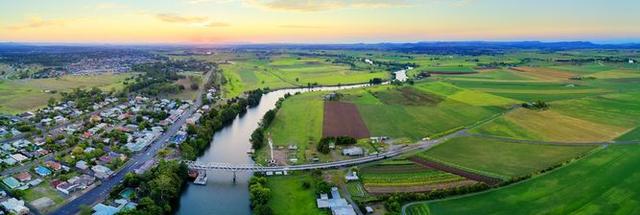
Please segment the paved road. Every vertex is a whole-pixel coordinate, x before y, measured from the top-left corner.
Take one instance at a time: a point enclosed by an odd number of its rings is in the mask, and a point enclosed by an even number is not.
[[[202,94],[204,90],[202,86],[198,92],[196,100],[192,106],[174,123],[168,128],[166,132],[158,138],[145,150],[134,155],[124,166],[121,170],[117,172],[109,178],[105,180],[97,187],[87,192],[51,213],[54,215],[68,215],[78,213],[81,205],[91,205],[107,197],[112,188],[118,184],[123,180],[126,173],[131,172],[140,167],[146,161],[154,158],[158,151],[166,146],[170,138],[175,135],[186,122],[186,120],[194,114],[202,104]],[[207,73],[205,80],[205,84],[208,81],[213,71]]]
[[[422,141],[415,144],[409,145],[378,154],[366,156],[358,158],[324,163],[317,163],[296,165],[284,166],[262,166],[250,164],[242,165],[238,165],[222,163],[203,163],[192,161],[184,161],[190,168],[197,169],[210,170],[233,171],[263,172],[286,171],[294,171],[318,169],[324,169],[337,168],[357,165],[394,157],[411,151],[428,149],[437,144],[445,141],[448,139],[460,136],[466,135],[466,129],[464,129],[459,131],[442,137],[437,139],[426,141]]]

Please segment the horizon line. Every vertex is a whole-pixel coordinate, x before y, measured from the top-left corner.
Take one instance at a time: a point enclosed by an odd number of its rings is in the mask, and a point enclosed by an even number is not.
[[[254,45],[368,45],[391,44],[407,44],[430,43],[515,43],[534,42],[551,44],[552,43],[590,43],[596,45],[635,45],[640,44],[640,39],[630,39],[626,40],[431,40],[409,41],[394,41],[372,42],[320,42],[316,43],[310,42],[234,42],[212,43],[175,42],[151,42],[147,43],[143,42],[52,42],[36,42],[30,41],[26,42],[14,41],[0,41],[0,45],[5,44],[37,45],[42,46],[81,46],[85,45],[98,46],[231,46]]]

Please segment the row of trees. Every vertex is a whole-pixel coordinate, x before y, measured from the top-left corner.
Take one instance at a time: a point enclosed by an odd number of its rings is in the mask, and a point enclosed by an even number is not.
[[[147,215],[172,214],[176,206],[182,190],[187,181],[188,167],[184,164],[177,161],[166,161],[162,160],[157,166],[141,175],[129,173],[125,176],[124,181],[118,188],[113,190],[110,195],[113,199],[118,198],[119,193],[124,189],[128,187],[136,190],[134,198],[138,200],[138,206],[134,209],[121,212],[118,214],[127,215]]]
[[[524,103],[521,105],[524,109],[525,108],[533,110],[546,110],[550,108],[550,104],[544,101],[538,100],[538,101],[526,103]]]
[[[271,124],[275,118],[278,111],[285,99],[291,96],[292,95],[288,93],[284,95],[284,97],[279,99],[276,103],[275,108],[266,112],[261,121],[258,128],[252,132],[251,136],[250,141],[252,144],[252,148],[257,150],[264,146],[266,137],[265,132],[266,130]]]
[[[266,182],[267,184],[267,178],[260,176],[252,176],[249,182],[250,204],[253,214],[258,215],[269,215],[274,214],[272,210],[267,204],[271,197],[271,189],[267,187]]]
[[[180,145],[181,154],[183,159],[192,160],[202,153],[209,145],[213,137],[214,132],[219,130],[233,121],[238,114],[242,114],[246,112],[248,105],[247,99],[241,98],[238,98],[231,100],[217,109],[213,109],[206,113],[201,117],[199,125],[188,125],[187,132],[189,136],[187,140]]]

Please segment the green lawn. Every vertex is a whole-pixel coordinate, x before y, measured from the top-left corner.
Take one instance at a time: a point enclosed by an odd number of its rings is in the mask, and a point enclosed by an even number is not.
[[[40,108],[46,105],[49,98],[53,97],[58,99],[59,95],[45,92],[45,90],[66,91],[76,88],[86,88],[97,87],[103,90],[121,89],[123,86],[122,81],[126,78],[132,76],[129,74],[101,74],[103,75],[81,76],[64,76],[60,78],[36,79],[10,80],[0,80],[0,112],[11,113],[17,113]]]
[[[573,146],[551,145],[519,143],[515,143],[486,138],[472,137],[459,137],[448,141],[419,154],[419,156],[429,159],[460,167],[475,172],[491,176],[495,176],[506,179],[529,174],[563,162],[579,156],[592,150],[595,146]]]
[[[318,209],[316,205],[316,196],[311,177],[309,174],[302,174],[298,175],[268,177],[267,183],[267,187],[271,189],[271,197],[268,204],[273,210],[273,214],[284,215],[289,214],[293,215],[306,214],[327,214],[327,212]],[[304,189],[301,184],[305,181],[311,183],[312,187],[308,189]]]
[[[640,213],[638,205],[640,201],[640,172],[640,157],[634,155],[640,154],[640,145],[613,145],[594,154],[563,168],[519,184],[471,196],[432,202],[426,204],[431,214],[562,214],[636,214]],[[422,204],[408,208],[412,211],[425,211]],[[427,214],[423,212],[414,214]]]

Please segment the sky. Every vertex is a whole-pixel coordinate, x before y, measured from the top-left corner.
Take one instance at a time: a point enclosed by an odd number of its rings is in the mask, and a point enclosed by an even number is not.
[[[0,41],[15,42],[142,44],[162,43],[193,44],[276,43],[363,43],[437,41],[510,41],[529,40],[552,41],[640,42],[639,12],[640,1],[636,0],[341,0],[121,0],[96,1],[92,0],[0,0]]]

